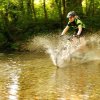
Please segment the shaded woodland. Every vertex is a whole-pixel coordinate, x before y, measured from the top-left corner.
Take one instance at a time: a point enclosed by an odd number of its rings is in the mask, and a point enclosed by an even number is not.
[[[21,42],[28,39],[30,37],[34,35],[38,35],[38,33],[48,34],[56,30],[62,30],[66,25],[68,20],[66,17],[67,13],[70,11],[74,10],[83,21],[86,25],[87,29],[92,30],[90,31],[95,31],[99,30],[100,24],[100,0],[0,0],[0,47],[4,49],[10,46],[12,48],[17,49],[18,46],[17,42]]]

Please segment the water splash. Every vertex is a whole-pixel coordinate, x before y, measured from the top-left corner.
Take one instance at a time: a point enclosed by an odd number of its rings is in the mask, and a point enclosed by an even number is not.
[[[80,44],[79,40],[80,41],[79,39],[75,45],[75,43],[71,43],[71,42],[67,40],[67,37],[61,38],[58,36],[40,36],[42,37],[38,36],[36,37],[32,40],[31,44],[33,44],[36,46],[31,45],[31,47],[38,48],[39,50],[43,50],[48,54],[49,54],[50,57],[52,61],[55,66],[63,67],[69,65],[67,64],[71,64],[72,59],[74,59],[74,61],[78,60],[78,62],[83,62],[87,60],[87,61],[90,60],[100,59],[98,55],[98,53],[96,56],[95,52],[100,49],[100,40],[97,35],[93,36],[95,35],[91,36],[90,36],[86,38],[86,41],[80,40],[82,41]],[[94,57],[91,57],[91,53],[92,51],[92,56]],[[80,49],[84,48],[84,50],[82,50]],[[95,51],[94,49],[95,46]],[[84,46],[85,44],[85,48]],[[81,46],[82,48],[80,48]],[[83,55],[84,53],[84,57]]]

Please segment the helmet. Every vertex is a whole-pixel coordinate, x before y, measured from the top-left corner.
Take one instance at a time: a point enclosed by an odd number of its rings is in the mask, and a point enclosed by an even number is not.
[[[76,15],[75,11],[71,11],[67,14],[67,18],[74,17]]]

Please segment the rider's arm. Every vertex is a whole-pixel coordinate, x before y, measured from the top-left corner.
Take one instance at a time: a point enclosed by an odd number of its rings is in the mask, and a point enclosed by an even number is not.
[[[62,35],[67,34],[65,33],[69,30],[69,26],[67,25],[61,34]]]
[[[79,36],[81,34],[82,30],[82,26],[80,25],[79,24],[78,29],[77,35]]]
[[[83,22],[79,19],[77,19],[78,30],[77,35],[80,36],[83,28],[84,26]]]

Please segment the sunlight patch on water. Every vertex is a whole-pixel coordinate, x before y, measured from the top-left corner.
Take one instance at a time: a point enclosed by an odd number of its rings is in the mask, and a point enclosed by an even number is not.
[[[9,94],[8,99],[11,100],[18,100],[18,93],[17,95],[19,87],[18,84],[18,79],[19,77],[15,75],[12,75],[12,77],[11,81],[12,81],[10,85],[9,83],[8,89],[9,87],[9,92],[8,90]]]
[[[13,70],[13,71],[10,75],[10,83],[7,85],[8,91],[9,96],[8,94],[8,100],[18,100],[18,96],[19,86],[19,81],[20,75],[19,77],[20,70],[18,68],[17,70]]]

